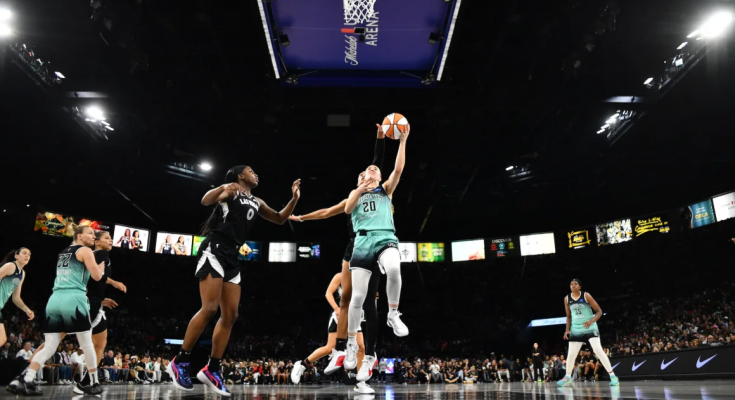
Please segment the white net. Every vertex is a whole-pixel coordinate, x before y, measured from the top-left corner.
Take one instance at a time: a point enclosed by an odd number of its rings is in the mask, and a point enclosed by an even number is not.
[[[346,25],[354,25],[363,23],[374,16],[374,7],[376,0],[343,0],[344,14],[344,21]]]

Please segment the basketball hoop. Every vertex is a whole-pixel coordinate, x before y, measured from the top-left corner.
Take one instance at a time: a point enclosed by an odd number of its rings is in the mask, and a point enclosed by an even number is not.
[[[364,23],[375,15],[374,7],[376,0],[343,0],[344,14],[344,22],[348,25],[355,25]]]

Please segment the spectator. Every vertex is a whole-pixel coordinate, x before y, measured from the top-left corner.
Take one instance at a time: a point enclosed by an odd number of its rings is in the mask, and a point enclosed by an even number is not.
[[[379,363],[379,371],[378,382],[386,382],[387,363],[386,359],[382,357]]]
[[[22,358],[26,361],[29,361],[33,353],[30,341],[26,341],[28,342],[25,342],[23,348],[16,354],[16,358]]]
[[[543,363],[545,356],[543,350],[539,347],[538,343],[534,343],[532,351],[533,368],[534,372],[537,382],[541,382],[544,378],[543,373]]]
[[[109,382],[117,382],[117,370],[115,366],[114,353],[112,350],[109,350],[102,359],[100,363],[100,368],[106,375]]]
[[[72,366],[75,366],[76,375],[80,379],[82,378],[86,367],[84,353],[81,348],[74,348],[74,344],[69,344],[70,347],[76,349],[71,355]]]
[[[498,378],[502,383],[502,378],[504,377],[506,378],[506,382],[510,382],[510,372],[508,367],[505,361],[503,356],[501,356],[501,361],[499,361],[498,366]]]
[[[440,371],[441,369],[439,362],[435,361],[434,362],[430,362],[429,370],[431,375],[430,383],[432,381],[435,383],[442,383],[443,381],[443,377]],[[385,374],[382,372],[381,373],[382,377],[384,382],[384,378]]]

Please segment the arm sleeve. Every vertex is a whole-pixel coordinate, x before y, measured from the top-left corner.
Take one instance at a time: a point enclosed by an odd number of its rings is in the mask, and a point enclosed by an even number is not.
[[[372,164],[378,166],[382,170],[383,166],[385,147],[385,139],[376,139],[374,154],[374,158]]]

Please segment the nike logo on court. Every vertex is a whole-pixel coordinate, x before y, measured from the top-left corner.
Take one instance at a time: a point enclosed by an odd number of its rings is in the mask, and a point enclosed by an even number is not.
[[[619,361],[616,365],[611,368],[613,371],[620,363]]]
[[[636,365],[636,362],[634,362],[632,367],[632,371],[635,371],[647,361],[648,360],[644,360],[644,361],[640,363],[642,364]]]
[[[667,363],[665,363],[665,357],[662,361],[661,366],[661,370],[664,370],[675,361],[679,358],[678,357],[674,359]]]
[[[703,361],[700,361],[700,357],[698,357],[697,363],[696,365],[698,369],[705,365],[706,364],[718,355],[716,353],[715,355]]]

